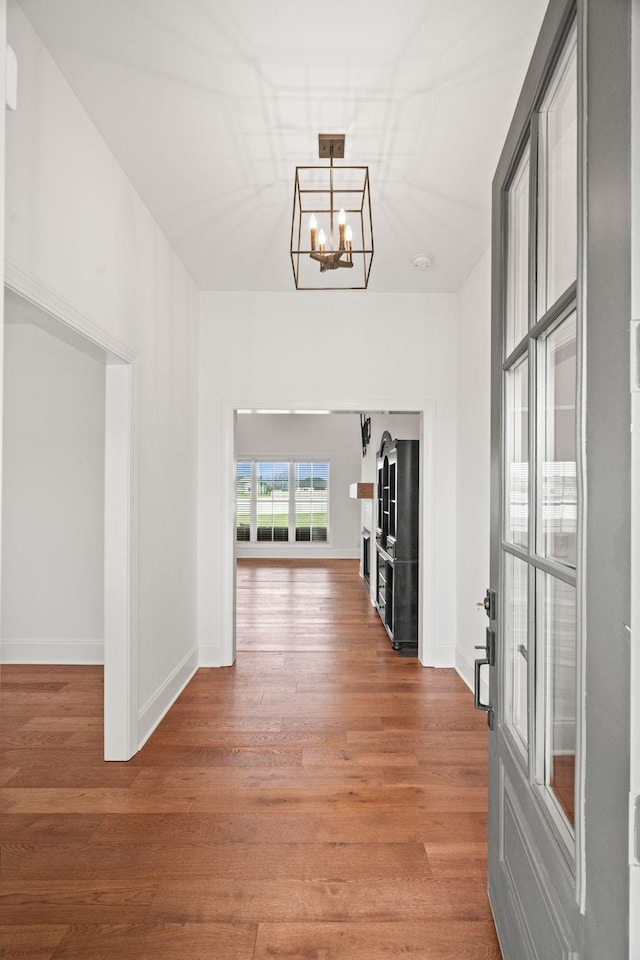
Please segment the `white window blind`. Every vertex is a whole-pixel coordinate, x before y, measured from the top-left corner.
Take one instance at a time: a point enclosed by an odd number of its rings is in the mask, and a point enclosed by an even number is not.
[[[256,541],[286,542],[289,538],[289,464],[285,462],[258,461],[257,465],[256,482]]]
[[[238,542],[250,540],[252,492],[253,488],[252,469],[252,461],[238,461],[236,467],[236,521],[237,531],[236,538]]]
[[[297,542],[326,542],[328,533],[328,464],[320,462],[302,462],[294,464],[295,470],[295,538]]]

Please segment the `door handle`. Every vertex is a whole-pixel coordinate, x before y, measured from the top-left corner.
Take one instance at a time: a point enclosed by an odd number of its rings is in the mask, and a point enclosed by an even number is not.
[[[490,667],[495,665],[495,632],[487,627],[486,634],[486,641],[485,645],[476,646],[475,649],[484,650],[485,656],[474,660],[474,708],[487,712],[487,720],[489,728],[493,730],[493,720],[494,714],[493,709],[490,703],[483,703],[481,699],[480,687],[481,681],[481,671],[483,666],[488,666]]]
[[[491,666],[495,666],[495,633],[492,629],[488,628],[486,630],[486,641],[484,645],[475,645],[474,649],[484,651],[487,665]]]

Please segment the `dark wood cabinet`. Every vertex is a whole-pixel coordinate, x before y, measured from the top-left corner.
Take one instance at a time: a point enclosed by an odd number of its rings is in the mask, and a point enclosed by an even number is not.
[[[419,512],[419,441],[394,439],[385,431],[377,459],[376,512],[377,521],[376,534],[377,580],[376,598],[377,608],[395,650],[411,654],[417,653]]]

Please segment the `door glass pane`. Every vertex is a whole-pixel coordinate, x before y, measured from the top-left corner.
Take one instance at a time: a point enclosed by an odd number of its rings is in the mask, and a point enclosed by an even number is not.
[[[528,328],[529,270],[529,185],[530,151],[528,146],[521,159],[508,192],[507,211],[508,218],[507,231],[506,308],[506,357],[525,336]]]
[[[539,117],[538,259],[538,318],[543,315],[576,278],[577,252],[577,68],[575,29],[553,77]]]
[[[538,573],[538,625],[539,647],[544,661],[543,668],[545,705],[539,714],[545,718],[543,783],[550,789],[570,824],[574,822],[575,767],[576,745],[576,592],[574,587],[548,574]]]
[[[528,542],[529,467],[528,438],[529,423],[528,410],[528,356],[526,355],[506,374],[505,381],[506,410],[505,415],[505,467],[506,471],[505,484],[505,540],[526,549]]]
[[[548,558],[575,568],[576,558],[576,526],[577,504],[576,469],[576,316],[574,312],[540,341],[539,347],[542,373],[540,418],[543,432],[542,445],[543,457],[540,484],[540,501],[539,550]]]
[[[527,678],[528,654],[528,564],[513,555],[505,553],[505,657],[504,698],[506,719],[508,724],[515,733],[516,738],[525,749],[528,742],[527,720],[528,716],[528,689]]]

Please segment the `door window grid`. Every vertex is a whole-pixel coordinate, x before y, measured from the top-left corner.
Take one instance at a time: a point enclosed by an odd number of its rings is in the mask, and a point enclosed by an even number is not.
[[[526,562],[511,554],[505,554],[505,597],[506,601],[504,630],[505,672],[508,678],[506,686],[505,715],[515,735],[516,744],[526,762],[529,737],[528,725],[528,566]]]
[[[240,543],[327,543],[329,538],[329,461],[279,460],[275,461],[243,458],[236,461],[236,541]]]
[[[568,39],[537,116],[538,175],[537,180],[537,261],[536,266],[537,288],[537,318],[541,319],[576,278],[577,267],[577,30],[575,27]]]
[[[537,760],[536,780],[542,784],[569,824],[574,825],[575,803],[576,717],[576,587],[540,570],[537,573],[537,633],[542,680],[540,686],[540,709],[544,714],[548,734],[541,743]]]
[[[526,354],[505,373],[505,466],[506,470],[504,503],[505,509],[505,539],[526,551],[528,544],[529,507],[529,382],[528,355]]]
[[[576,314],[574,310],[570,315],[554,326],[538,340],[539,396],[538,480],[537,525],[537,553],[547,559],[576,569],[577,499],[576,472]]]
[[[532,330],[524,329],[513,304],[523,300],[510,288],[518,277],[529,290],[528,277],[522,279],[522,250],[520,240],[507,239],[503,323],[506,360],[504,366],[503,586],[504,652],[502,667],[504,719],[532,784],[537,789],[557,834],[573,859],[575,855],[575,813],[577,726],[576,534],[579,511],[576,484],[576,402],[577,94],[576,31],[574,26],[537,116],[532,119],[533,145],[536,151],[535,182],[531,176],[529,209],[536,210],[535,222],[528,224],[528,242],[537,255],[528,265],[536,279]],[[528,476],[528,541],[518,532],[516,500],[524,498],[522,477],[517,497],[516,464],[524,462],[525,447],[517,421],[527,406],[522,401],[524,373],[527,366],[529,389],[529,446],[535,468]],[[506,231],[521,231],[523,205],[520,190],[524,168],[530,173],[528,153],[519,161],[507,192]],[[522,614],[528,608],[528,642],[520,645]],[[514,575],[520,562],[534,573],[526,578]],[[523,702],[531,706],[528,724],[523,722]],[[529,582],[528,603],[523,602],[521,584]],[[526,669],[528,690],[525,699],[522,683]],[[568,133],[563,137],[562,124],[568,120]],[[576,117],[567,114],[569,103]]]
[[[507,241],[508,245],[507,258],[505,306],[506,328],[506,354],[508,355],[526,334],[529,324],[529,243],[530,221],[529,211],[530,197],[530,145],[528,143],[516,169],[509,191],[509,200],[507,210]]]

